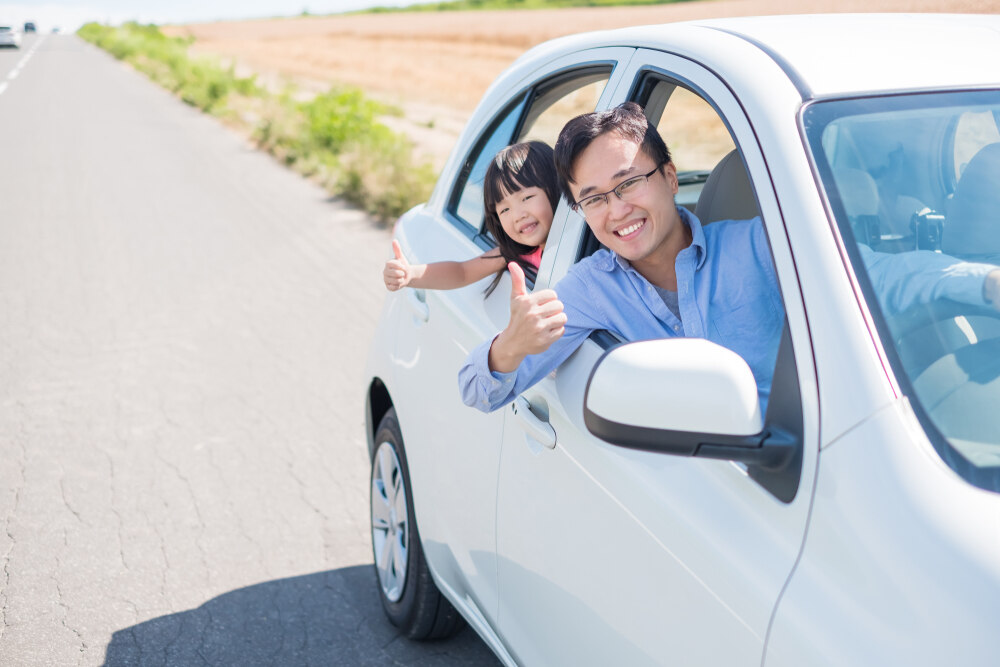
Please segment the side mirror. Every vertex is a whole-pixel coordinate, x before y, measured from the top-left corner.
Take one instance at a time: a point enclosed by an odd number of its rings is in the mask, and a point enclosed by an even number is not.
[[[781,467],[787,462],[790,450],[785,442],[771,442],[764,430],[756,383],[746,362],[734,352],[704,339],[680,338],[645,341],[626,344],[610,349],[595,365],[587,385],[584,406],[584,419],[588,430],[598,438],[619,446],[678,455],[734,460],[766,467]]]

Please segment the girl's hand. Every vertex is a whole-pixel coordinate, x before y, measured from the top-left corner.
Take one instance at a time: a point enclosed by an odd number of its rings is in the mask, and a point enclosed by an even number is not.
[[[397,240],[393,239],[392,245],[395,258],[386,262],[383,273],[383,276],[386,287],[389,291],[396,291],[408,285],[413,277],[412,273],[411,266],[403,254]]]

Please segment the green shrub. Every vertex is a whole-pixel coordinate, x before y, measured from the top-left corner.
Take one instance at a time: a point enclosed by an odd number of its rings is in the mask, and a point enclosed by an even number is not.
[[[375,130],[366,134],[351,142],[342,156],[337,186],[346,198],[362,205],[366,211],[381,219],[396,217],[417,203],[428,199],[437,175],[428,164],[414,164],[412,141],[381,126]]]
[[[643,5],[670,4],[691,1],[689,0],[450,0],[441,2],[426,2],[403,6],[381,6],[357,11],[357,13],[437,12],[446,11],[483,10],[540,9],[575,7]]]
[[[378,103],[365,98],[358,89],[333,89],[328,92],[317,96],[311,100],[301,104],[300,108],[306,119],[306,140],[315,149],[339,153],[350,139],[369,133],[381,133],[385,127],[375,121],[382,108]]]

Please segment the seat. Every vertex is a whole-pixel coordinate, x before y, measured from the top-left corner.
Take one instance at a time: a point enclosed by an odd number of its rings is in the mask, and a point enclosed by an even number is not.
[[[736,220],[749,219],[760,215],[754,194],[746,170],[738,153],[735,149],[720,160],[713,169],[700,192],[694,213],[703,224],[719,220],[732,219]],[[579,257],[586,257],[603,247],[588,229],[585,233]]]
[[[879,212],[880,205],[878,189],[874,179],[868,172],[854,168],[836,168],[833,173],[835,183],[841,202],[853,229],[857,241],[872,247],[877,246],[881,241],[881,228]]]
[[[719,220],[733,219],[738,220],[749,219],[760,215],[756,199],[745,167],[736,149],[734,149],[720,160],[711,172],[702,189],[695,208],[695,214],[703,225]]]
[[[1000,188],[997,184],[1000,177],[1000,142],[987,145],[978,151],[968,163],[959,180],[952,198],[946,208],[946,221],[942,241],[942,252],[959,257],[973,257],[990,258],[995,262],[1000,256],[1000,226],[997,221],[1000,210]]]

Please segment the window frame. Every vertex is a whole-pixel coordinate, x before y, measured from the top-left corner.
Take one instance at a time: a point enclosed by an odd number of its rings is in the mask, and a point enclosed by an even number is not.
[[[517,115],[509,137],[505,138],[504,147],[516,143],[515,138],[521,136],[526,122],[535,108],[535,103],[556,89],[584,77],[595,76],[600,73],[605,75],[605,86],[601,94],[602,99],[613,80],[616,68],[621,64],[618,60],[597,59],[582,63],[576,63],[557,69],[521,88],[509,97],[509,101],[491,118],[486,130],[479,135],[466,153],[461,167],[450,188],[443,211],[445,220],[458,229],[484,251],[496,247],[496,243],[484,228],[485,215],[480,221],[478,228],[458,214],[458,209],[472,174],[488,144],[495,138],[500,127],[513,116]],[[552,99],[552,103],[543,108],[543,112],[565,96]],[[577,90],[587,83],[572,89]]]

